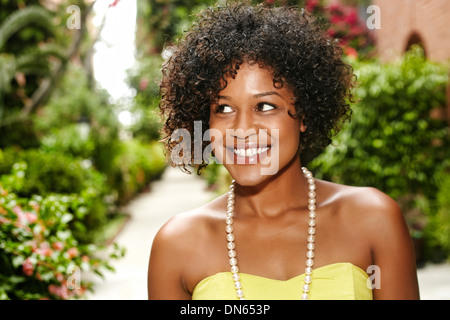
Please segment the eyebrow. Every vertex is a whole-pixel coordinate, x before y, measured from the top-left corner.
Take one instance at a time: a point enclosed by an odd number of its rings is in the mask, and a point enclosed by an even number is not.
[[[268,92],[264,92],[256,94],[253,95],[254,98],[260,98],[266,96],[272,95],[276,95],[281,97],[282,96],[278,93],[274,91],[270,91]],[[217,97],[220,99],[228,100],[232,100],[233,99],[229,96],[225,96],[219,95]]]

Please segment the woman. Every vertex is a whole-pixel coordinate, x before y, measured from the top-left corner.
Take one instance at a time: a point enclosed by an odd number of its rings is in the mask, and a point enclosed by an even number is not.
[[[177,215],[163,226],[154,239],[149,265],[148,282],[149,299],[418,299],[418,289],[414,255],[407,227],[397,204],[385,194],[373,188],[351,187],[314,179],[311,173],[301,165],[305,152],[326,147],[350,113],[349,102],[354,81],[352,68],[341,60],[341,50],[335,42],[325,36],[312,17],[303,12],[290,8],[254,7],[240,4],[206,10],[178,44],[163,69],[161,110],[166,117],[164,128],[167,148],[180,167],[194,166],[199,170],[207,165],[207,158],[198,159],[193,140],[175,134],[179,128],[204,138],[200,155],[210,147],[217,160],[223,164],[234,180],[228,193],[197,209]]]

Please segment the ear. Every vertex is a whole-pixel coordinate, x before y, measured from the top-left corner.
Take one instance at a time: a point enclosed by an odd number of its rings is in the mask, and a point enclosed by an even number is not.
[[[307,129],[307,127],[304,122],[305,117],[306,116],[302,115],[300,121],[300,132],[305,132]]]

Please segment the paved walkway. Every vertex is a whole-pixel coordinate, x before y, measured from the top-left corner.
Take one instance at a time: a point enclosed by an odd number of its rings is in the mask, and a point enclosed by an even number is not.
[[[127,208],[132,217],[116,239],[117,243],[127,248],[127,253],[125,257],[113,263],[116,272],[106,272],[104,280],[98,277],[94,278],[95,286],[95,293],[88,295],[88,299],[99,300],[147,300],[147,269],[152,240],[159,228],[175,214],[200,206],[213,198],[215,195],[205,190],[206,183],[194,174],[190,175],[183,173],[177,169],[169,167],[165,172],[161,180],[154,182],[149,193],[143,194],[131,202]],[[418,270],[421,298],[425,300],[434,299],[441,299],[450,300],[450,263],[440,265],[431,265]]]
[[[173,168],[169,166],[164,173],[161,180],[152,183],[150,192],[140,195],[128,205],[127,211],[131,214],[131,218],[124,228],[114,241],[128,249],[124,258],[113,262],[116,272],[106,272],[104,280],[98,277],[94,280],[96,284],[94,294],[90,294],[87,298],[98,300],[138,300],[147,299],[147,270],[152,241],[159,228],[174,215],[199,206],[213,199],[214,195],[205,190],[206,183],[194,173],[190,175],[183,173],[177,168]]]

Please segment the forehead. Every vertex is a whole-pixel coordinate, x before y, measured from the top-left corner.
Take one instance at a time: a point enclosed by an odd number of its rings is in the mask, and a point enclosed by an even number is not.
[[[262,92],[272,91],[276,91],[280,94],[293,97],[293,93],[285,86],[281,87],[276,87],[274,84],[274,77],[272,69],[269,67],[262,66],[257,63],[251,63],[243,62],[236,71],[237,72],[234,77],[228,75],[225,77],[226,83],[226,87],[218,95],[229,95],[234,93],[239,94],[239,93],[258,94]]]

